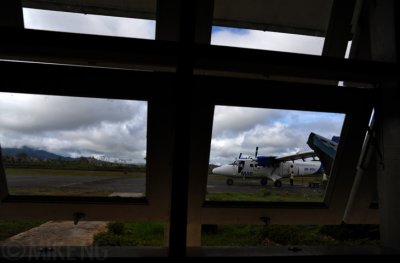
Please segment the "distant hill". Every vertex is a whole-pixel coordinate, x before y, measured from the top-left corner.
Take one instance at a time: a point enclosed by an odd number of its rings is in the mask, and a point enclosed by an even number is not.
[[[23,148],[2,148],[2,152],[3,156],[7,156],[14,157],[20,154],[26,154],[28,157],[41,159],[46,160],[75,160],[74,158],[61,156],[56,154],[45,151],[32,148],[25,146],[21,147]]]

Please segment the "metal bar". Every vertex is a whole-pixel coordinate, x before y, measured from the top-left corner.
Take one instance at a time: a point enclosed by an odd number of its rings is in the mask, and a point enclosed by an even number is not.
[[[155,19],[155,0],[141,0],[129,1],[123,0],[103,1],[99,0],[83,1],[59,0],[21,0],[23,7],[55,11],[79,13],[123,17],[145,19]]]
[[[383,79],[393,79],[397,77],[396,63],[366,61],[362,60],[347,60],[343,58],[325,57],[269,51],[217,46],[201,45],[197,45],[194,53],[196,57],[195,64],[196,69],[219,71],[220,72],[233,72],[259,74],[266,76],[275,74],[277,75],[301,77],[315,79],[324,79],[342,81],[378,82]]]
[[[67,64],[73,64],[105,66],[121,68],[164,69],[174,71],[177,61],[180,45],[174,42],[122,38],[29,30],[19,30],[1,27],[2,39],[0,43],[0,59],[10,59],[30,61],[55,62]],[[248,49],[194,44],[194,48],[189,55],[195,57],[195,68],[212,71],[249,73],[267,75],[276,75],[343,81],[376,82],[386,79],[393,79],[397,77],[397,63],[366,61],[353,59],[347,60],[339,58],[327,57]]]
[[[351,38],[351,24],[355,6],[356,0],[350,0],[346,1],[334,0],[331,12],[330,20],[327,33],[324,44],[322,55],[325,56],[329,56],[341,58],[344,58],[347,47],[348,42]]]
[[[21,1],[13,0],[3,0],[1,1],[0,2],[0,26],[14,27],[19,28],[23,28],[24,26],[23,16],[22,12]]]
[[[176,91],[176,74],[168,73],[88,67],[47,64],[0,61],[0,69],[2,73],[0,90],[4,92],[22,92],[36,94],[93,97],[103,98],[140,99],[146,100],[157,99],[164,101],[168,98],[173,98],[172,93],[181,91]],[[189,86],[185,89],[196,93],[196,101],[201,101],[209,105],[229,105],[317,111],[334,112],[346,112],[354,108],[355,101],[371,105],[376,92],[372,89],[368,89],[288,82],[237,78],[205,76],[193,76],[194,85]],[[240,98],[235,91],[241,91],[244,87],[248,87],[255,92],[241,93]],[[204,92],[204,88],[213,85],[219,87],[210,92]],[[106,87],[95,91],[88,89],[81,88],[92,86]],[[134,81],[135,85],[127,89],[126,84]],[[23,75],[23,78],[15,78],[14,75]],[[159,88],[159,84],[164,84],[163,89]],[[254,96],[254,94],[261,94],[261,96]],[[303,94],[310,94],[308,97]]]
[[[171,194],[170,227],[169,252],[169,258],[184,258],[186,254],[187,219],[188,203],[188,196],[190,165],[190,158],[188,152],[191,148],[190,141],[190,136],[191,132],[190,125],[190,119],[192,110],[191,99],[192,95],[190,87],[193,85],[193,59],[192,54],[195,36],[195,2],[182,0],[178,0],[180,4],[180,19],[179,40],[178,44],[179,48],[177,71],[177,86],[173,90],[173,102],[175,105],[175,131],[173,155],[172,193]],[[187,99],[181,99],[182,97]]]
[[[126,70],[102,68],[60,65],[50,64],[30,63],[6,61],[0,61],[0,70],[2,74],[0,90],[4,92],[20,92],[36,94],[56,95],[90,97],[103,98],[148,100],[155,96],[167,96],[166,90],[157,88],[158,83],[170,83],[176,78],[170,73],[164,73],[144,71]],[[103,87],[95,89],[95,93],[91,87]],[[128,87],[127,83],[134,83]],[[17,78],[14,76],[24,76]]]
[[[176,43],[165,41],[159,41],[139,39],[121,38],[106,36],[91,35],[45,31],[0,27],[1,36],[0,47],[0,59],[16,60],[21,61],[33,61],[49,63],[54,63],[106,67],[134,69],[151,70],[162,68],[165,70],[174,71],[176,66],[178,53],[178,47]]]

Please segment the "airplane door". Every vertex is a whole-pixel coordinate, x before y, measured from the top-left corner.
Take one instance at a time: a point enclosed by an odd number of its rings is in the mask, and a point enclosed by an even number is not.
[[[245,163],[244,161],[240,161],[238,167],[238,173],[240,174],[244,167]]]
[[[289,173],[289,175],[293,175],[292,174],[294,175],[295,172],[294,169],[295,171],[294,166],[293,164],[290,164]]]

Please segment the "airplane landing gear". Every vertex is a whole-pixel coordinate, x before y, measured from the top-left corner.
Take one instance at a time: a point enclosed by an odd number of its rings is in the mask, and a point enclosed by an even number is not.
[[[260,180],[260,184],[264,186],[267,185],[267,181],[269,181],[265,178],[263,178]]]
[[[227,179],[226,183],[228,184],[226,185],[232,185],[233,183],[233,179]]]
[[[282,186],[282,182],[280,180],[276,180],[274,183],[274,186],[277,187],[281,187]]]

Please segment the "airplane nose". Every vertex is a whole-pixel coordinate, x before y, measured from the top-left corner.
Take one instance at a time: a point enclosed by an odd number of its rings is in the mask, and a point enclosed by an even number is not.
[[[220,169],[221,171],[220,167],[217,167],[213,169],[212,172],[214,174],[219,174]]]
[[[217,167],[212,170],[212,173],[216,175],[233,175],[233,173],[232,166],[230,165],[222,165],[224,166]]]

